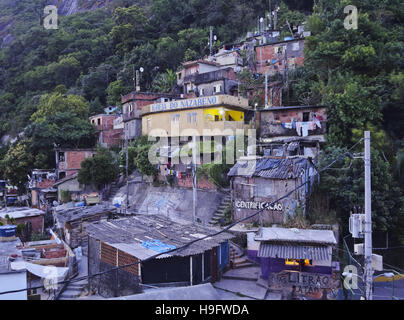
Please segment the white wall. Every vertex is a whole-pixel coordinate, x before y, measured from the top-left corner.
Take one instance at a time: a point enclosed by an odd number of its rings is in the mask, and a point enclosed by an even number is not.
[[[259,241],[255,241],[254,238],[256,235],[256,233],[254,232],[248,232],[247,235],[247,250],[254,250],[258,251],[259,249],[260,242]]]
[[[27,276],[25,271],[23,272],[16,272],[10,273],[0,274],[0,292],[2,292],[22,289],[27,287]],[[0,295],[0,300],[27,300],[27,290],[19,292],[4,295]]]

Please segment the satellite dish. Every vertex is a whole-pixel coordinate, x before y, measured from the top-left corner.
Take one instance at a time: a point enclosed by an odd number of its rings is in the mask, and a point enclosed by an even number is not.
[[[144,68],[142,67],[141,66],[139,70],[141,71],[139,72],[144,72]]]

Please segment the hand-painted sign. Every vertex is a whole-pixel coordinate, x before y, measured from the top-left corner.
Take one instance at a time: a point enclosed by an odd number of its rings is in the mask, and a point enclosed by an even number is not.
[[[255,201],[255,202],[239,200],[236,200],[235,203],[236,208],[245,209],[252,209],[256,210],[265,208],[267,210],[279,211],[283,211],[283,205],[280,203],[271,204],[270,202],[261,202]]]
[[[177,101],[173,101],[161,103],[152,104],[150,107],[150,111],[153,112],[157,112],[176,109],[192,108],[204,106],[209,106],[218,104],[219,100],[216,96],[209,96],[207,97],[202,97],[198,98],[181,100]]]
[[[325,288],[329,288],[331,285],[331,275],[311,273],[300,272],[292,271],[284,271],[284,272],[273,274],[272,282],[274,286],[279,287],[290,287],[294,286],[299,287],[303,287],[308,289],[313,288],[311,289],[318,288],[316,289]]]

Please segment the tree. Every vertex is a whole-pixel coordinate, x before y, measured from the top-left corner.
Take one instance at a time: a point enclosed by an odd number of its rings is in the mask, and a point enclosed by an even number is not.
[[[321,181],[318,191],[327,199],[329,211],[335,210],[340,223],[346,227],[350,210],[355,206],[363,206],[364,200],[364,163],[362,159],[357,159],[353,160],[350,166],[350,160],[346,158],[336,163],[331,170],[327,170],[322,174]],[[390,164],[385,161],[378,150],[371,148],[371,172],[372,194],[372,217],[373,227],[375,231],[397,230],[396,225],[399,219],[403,219],[404,211],[404,199],[400,193],[397,183],[393,178],[391,171]],[[328,164],[346,151],[345,148],[328,147],[325,151],[321,152],[319,164],[320,168]]]
[[[122,80],[116,80],[118,81],[111,82],[106,90],[107,96],[107,103],[110,105],[116,106],[117,105],[121,105],[121,96],[126,94],[131,90],[124,85]]]
[[[118,7],[114,13],[114,20],[116,25],[111,29],[110,35],[114,42],[116,47],[117,51],[122,54],[129,51],[133,47],[140,44],[146,39],[148,38],[147,29],[148,20],[144,13],[143,9],[137,6],[138,5],[134,5],[127,8],[122,8]]]
[[[78,175],[78,180],[80,184],[89,185],[95,185],[99,188],[103,186],[116,180],[119,175],[119,163],[117,155],[113,152],[105,148],[99,147],[96,155],[90,158],[83,160],[81,164],[81,168]]]
[[[25,191],[25,187],[28,180],[28,175],[33,166],[34,159],[33,155],[29,152],[28,147],[28,141],[22,140],[15,145],[9,149],[3,160],[1,162],[5,178],[8,179],[11,184],[17,186],[20,194],[21,194]]]
[[[69,112],[83,119],[88,119],[89,109],[88,103],[83,97],[75,95],[64,95],[55,91],[54,93],[42,95],[40,99],[37,111],[31,116],[31,120],[35,122],[39,122],[47,118],[46,117],[54,115],[58,112]]]
[[[148,155],[151,145],[141,145],[139,146],[138,146],[136,151],[135,164],[140,173],[144,174],[145,175],[154,177],[157,175],[158,171],[155,165],[151,164],[149,160]]]
[[[165,73],[161,74],[158,75],[154,80],[152,86],[152,90],[156,92],[169,93],[173,93],[174,89],[176,85],[177,79],[176,73],[170,69],[167,69]]]

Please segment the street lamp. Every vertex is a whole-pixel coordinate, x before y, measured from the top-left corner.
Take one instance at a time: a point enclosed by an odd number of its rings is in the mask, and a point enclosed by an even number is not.
[[[394,296],[394,273],[393,272],[395,272],[395,273],[400,275],[397,271],[393,270],[391,270],[392,272],[387,272],[382,274],[376,275],[378,276],[373,277],[373,280],[379,277],[381,277],[383,276],[387,278],[392,278],[392,300],[393,300],[397,299]],[[356,274],[349,272],[343,272],[342,275],[343,276],[347,278],[351,278],[354,276],[358,277],[364,281],[363,277],[357,274]]]

